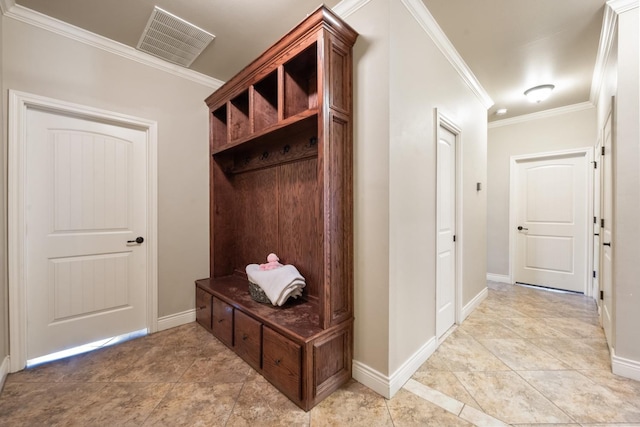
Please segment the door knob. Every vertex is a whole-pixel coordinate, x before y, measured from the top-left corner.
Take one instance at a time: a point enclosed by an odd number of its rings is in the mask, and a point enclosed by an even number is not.
[[[520,231],[524,230],[527,231],[528,231],[528,228],[525,228],[521,226],[519,226],[516,228]]]
[[[139,236],[134,240],[128,240],[127,243],[135,243],[140,244],[144,242],[144,238]]]

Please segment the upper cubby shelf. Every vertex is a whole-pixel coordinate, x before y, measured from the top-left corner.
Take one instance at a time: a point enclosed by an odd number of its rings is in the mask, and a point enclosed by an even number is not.
[[[279,131],[300,121],[306,121],[311,115],[317,115],[318,107],[318,44],[316,40],[310,40],[293,54],[283,55],[281,60],[255,74],[252,81],[241,90],[210,111],[212,153],[217,154],[230,149],[235,149],[250,141],[261,138],[272,131]]]

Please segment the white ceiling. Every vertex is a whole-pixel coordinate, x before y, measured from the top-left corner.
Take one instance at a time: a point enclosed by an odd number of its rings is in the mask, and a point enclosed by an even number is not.
[[[422,0],[466,63],[495,103],[487,115],[490,121],[589,101],[591,82],[597,54],[605,0]],[[193,63],[190,68],[201,73],[225,81],[239,71],[318,6],[320,0],[232,0],[15,0],[18,4],[132,47],[136,46],[155,5],[160,7],[214,34],[216,38]],[[549,99],[539,104],[530,104],[522,93],[530,86],[552,83],[557,87]],[[508,108],[508,114],[498,118],[494,113],[497,108]],[[324,0],[327,6],[334,7],[340,0]]]

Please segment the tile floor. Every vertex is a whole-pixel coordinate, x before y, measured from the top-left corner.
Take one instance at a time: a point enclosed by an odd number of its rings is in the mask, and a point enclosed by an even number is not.
[[[489,282],[489,297],[445,341],[391,400],[385,399],[355,381],[350,382],[307,413],[296,407],[232,352],[196,324],[190,324],[85,354],[9,375],[0,398],[0,426],[119,426],[136,425],[159,426],[271,426],[470,426],[640,426],[640,383],[611,375],[608,351],[593,301],[579,295],[563,294]]]

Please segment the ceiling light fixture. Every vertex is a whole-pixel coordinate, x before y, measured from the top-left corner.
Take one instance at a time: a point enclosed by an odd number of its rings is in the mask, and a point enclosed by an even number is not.
[[[497,110],[496,110],[495,114],[499,116],[504,115],[507,113],[507,109],[505,108],[501,108]]]
[[[526,90],[523,94],[533,103],[538,103],[546,99],[551,93],[555,86],[551,84],[547,84],[536,86]]]

